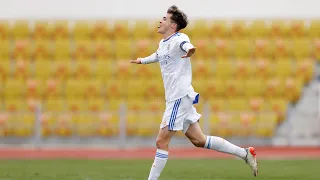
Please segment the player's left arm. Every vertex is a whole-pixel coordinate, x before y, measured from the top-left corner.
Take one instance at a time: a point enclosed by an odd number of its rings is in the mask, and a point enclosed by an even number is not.
[[[180,49],[184,51],[186,54],[182,56],[182,58],[186,58],[190,57],[195,53],[196,49],[197,48],[193,46],[188,39],[181,39],[179,43]]]

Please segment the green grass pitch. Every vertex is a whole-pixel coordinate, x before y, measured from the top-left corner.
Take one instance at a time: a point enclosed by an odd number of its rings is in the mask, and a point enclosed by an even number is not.
[[[153,160],[2,160],[0,164],[0,180],[146,180]],[[195,160],[177,159],[169,159],[165,168],[159,180],[237,180],[252,179],[275,180],[296,180],[300,179],[307,180],[320,180],[320,160],[263,160],[259,161],[259,165],[260,169],[258,178],[253,176],[250,169],[243,161],[234,159],[225,160],[209,159],[205,160],[199,159]]]

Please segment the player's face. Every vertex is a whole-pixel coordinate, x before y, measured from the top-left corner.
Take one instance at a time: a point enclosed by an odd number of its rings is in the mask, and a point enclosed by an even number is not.
[[[172,30],[174,30],[174,24],[171,20],[171,14],[167,13],[166,16],[163,17],[162,20],[160,20],[158,28],[158,33],[163,34],[167,33]]]

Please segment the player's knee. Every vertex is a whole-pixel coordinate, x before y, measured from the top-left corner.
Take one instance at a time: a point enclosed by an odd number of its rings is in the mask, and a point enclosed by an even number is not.
[[[157,138],[156,143],[157,148],[160,149],[167,149],[168,145],[167,140],[166,140],[162,138]]]
[[[202,140],[197,140],[195,139],[190,141],[192,142],[194,146],[199,147],[204,147],[204,146],[206,142]]]

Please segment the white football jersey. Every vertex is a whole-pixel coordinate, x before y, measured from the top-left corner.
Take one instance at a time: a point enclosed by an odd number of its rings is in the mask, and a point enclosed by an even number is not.
[[[183,33],[177,32],[168,38],[164,40],[164,39],[160,41],[159,46],[156,52],[156,58],[160,65],[163,80],[165,91],[165,97],[167,102],[174,101],[187,95],[188,95],[194,100],[194,104],[198,102],[199,95],[194,90],[192,86],[192,68],[190,58],[180,58],[187,53],[182,46],[186,43],[190,43],[190,39],[187,35]]]

